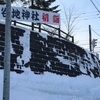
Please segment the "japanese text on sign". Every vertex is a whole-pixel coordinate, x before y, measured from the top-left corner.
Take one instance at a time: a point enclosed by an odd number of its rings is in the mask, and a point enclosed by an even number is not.
[[[29,9],[16,7],[12,7],[11,12],[11,18],[12,20],[21,21],[33,22],[38,23],[43,23],[56,25],[60,25],[60,15],[56,13],[48,12],[40,10]],[[0,19],[5,19],[6,15],[6,7],[2,5],[0,5]]]

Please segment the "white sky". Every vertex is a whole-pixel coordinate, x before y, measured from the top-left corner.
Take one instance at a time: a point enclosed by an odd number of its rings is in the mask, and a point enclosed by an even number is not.
[[[90,0],[56,0],[56,3],[54,3],[60,5],[60,7],[59,7],[61,10],[60,15],[61,13],[61,18],[62,20],[64,16],[62,12],[63,10],[62,4],[65,8],[66,6],[66,11],[68,10],[70,6],[74,6],[75,10],[76,10],[76,14],[80,15],[77,20],[79,21],[76,27],[76,29],[73,34],[75,34],[75,41],[78,41],[78,45],[79,45],[87,49],[89,49],[88,41],[89,37],[88,26],[91,25],[91,27],[94,31],[92,31],[92,40],[93,38],[98,39],[97,48],[96,46],[95,51],[99,51],[98,53],[100,52],[100,48],[98,47],[100,47],[99,42],[100,44],[100,36],[97,35],[96,34],[95,32],[96,32],[100,35],[100,17],[99,19],[100,15],[100,14],[93,5]],[[100,10],[100,0],[93,0],[93,1],[99,10]],[[66,29],[63,24],[62,22],[61,25],[63,28],[61,29],[65,31]]]

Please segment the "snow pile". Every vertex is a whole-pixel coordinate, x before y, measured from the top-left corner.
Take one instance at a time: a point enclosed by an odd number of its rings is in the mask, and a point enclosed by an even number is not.
[[[88,76],[79,76],[75,78],[71,78],[67,76],[64,75],[62,76],[54,74],[53,74],[46,72],[42,75],[36,75],[31,72],[30,69],[23,69],[26,71],[22,74],[16,74],[15,72],[11,72],[11,85],[10,87],[11,91],[10,96],[10,100],[100,100],[100,79],[98,78],[92,78]],[[3,76],[3,71],[0,71],[0,100],[2,100]]]

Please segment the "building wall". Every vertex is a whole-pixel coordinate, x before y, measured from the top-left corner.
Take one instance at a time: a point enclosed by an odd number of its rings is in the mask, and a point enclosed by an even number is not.
[[[96,77],[100,76],[99,75],[99,69],[100,63],[99,65],[99,60],[93,53],[89,52],[78,46],[68,41],[62,40],[64,39],[59,39],[55,37],[52,37],[48,35],[42,33],[32,32],[28,31],[30,30],[26,30],[22,28],[20,28],[12,27],[11,42],[11,71],[16,71],[14,72],[20,73],[24,72],[24,68],[27,67],[25,68],[29,67],[35,74],[42,74],[45,72],[50,72],[55,73],[60,75],[64,75],[75,76],[85,74],[83,75],[88,75],[92,76],[93,75]],[[0,69],[3,69],[4,67],[4,33],[4,25],[2,24],[0,24]]]

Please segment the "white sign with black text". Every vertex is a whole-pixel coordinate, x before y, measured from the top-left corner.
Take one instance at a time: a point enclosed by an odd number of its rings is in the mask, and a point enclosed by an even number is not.
[[[60,14],[56,13],[50,12],[39,10],[25,8],[17,7],[12,7],[11,12],[11,19],[13,20],[20,21],[24,21],[25,23],[25,21],[29,22],[42,23],[50,24],[55,25],[60,25]],[[6,15],[6,7],[4,5],[0,5],[0,19],[5,19]]]

